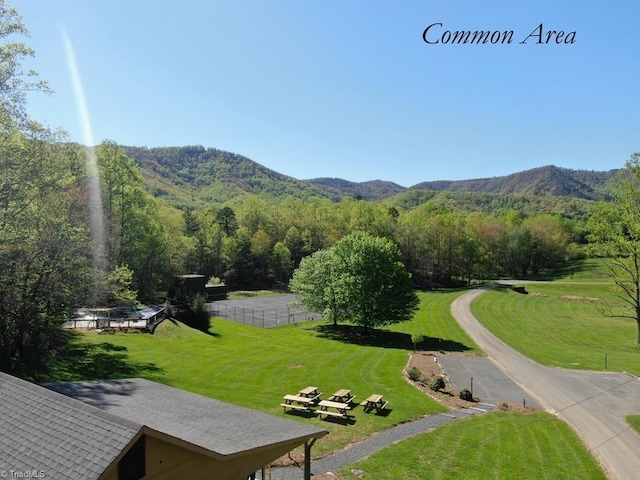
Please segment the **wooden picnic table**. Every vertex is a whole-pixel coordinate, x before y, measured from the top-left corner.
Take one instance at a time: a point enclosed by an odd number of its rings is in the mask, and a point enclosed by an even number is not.
[[[330,401],[351,404],[356,395],[351,395],[351,390],[345,389],[340,389],[327,398]]]
[[[386,403],[383,399],[383,395],[376,394],[372,394],[366,399],[362,403],[365,413],[375,409],[377,413],[378,413],[385,409],[388,404],[388,400]]]
[[[318,395],[318,387],[314,386],[308,386],[298,392],[300,396],[310,397],[314,397]]]
[[[313,402],[312,398],[296,395],[286,395],[283,397],[287,403],[292,403],[294,402],[305,405],[311,404]]]
[[[321,400],[318,405],[320,409],[315,411],[321,417],[324,415],[338,417],[346,419],[348,416],[348,412],[351,408],[351,404],[339,402],[327,400]],[[336,410],[336,412],[330,411],[329,408],[332,408]]]
[[[284,410],[290,409],[304,411],[311,411],[311,408],[314,402],[313,398],[297,395],[288,395],[290,394],[284,396],[285,403],[281,403],[280,405],[283,406]]]

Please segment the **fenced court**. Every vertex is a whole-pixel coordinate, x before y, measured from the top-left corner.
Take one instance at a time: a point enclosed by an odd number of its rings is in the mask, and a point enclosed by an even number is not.
[[[207,308],[213,316],[224,318],[240,323],[266,328],[281,325],[299,323],[321,318],[321,314],[303,311],[300,307],[293,305],[296,299],[295,295],[289,294],[282,294],[271,296],[265,296],[236,300],[227,300],[208,303]]]

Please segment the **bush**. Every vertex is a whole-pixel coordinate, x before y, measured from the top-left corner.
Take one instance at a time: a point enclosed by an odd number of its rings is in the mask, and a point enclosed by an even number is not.
[[[211,326],[209,313],[206,309],[204,296],[197,294],[191,305],[187,319],[185,323],[191,327],[200,330],[204,332],[208,332]]]
[[[468,389],[464,389],[459,392],[459,398],[466,401],[473,401],[473,398],[471,393]]]
[[[411,341],[412,339],[414,354],[416,351],[417,345],[423,342],[425,338],[423,335],[419,334],[412,334],[411,337]]]
[[[443,377],[439,376],[435,376],[431,381],[429,385],[431,389],[435,391],[439,391],[444,389],[446,385],[444,380]]]
[[[417,381],[420,379],[421,375],[421,371],[416,367],[412,367],[407,371],[409,378],[413,381]]]

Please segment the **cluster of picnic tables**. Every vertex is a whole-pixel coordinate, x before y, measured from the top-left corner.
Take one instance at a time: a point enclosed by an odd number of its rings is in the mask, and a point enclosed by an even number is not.
[[[300,390],[296,395],[284,395],[285,403],[280,403],[285,411],[292,410],[316,413],[320,418],[335,417],[346,419],[349,415],[349,411],[358,405],[354,400],[356,396],[351,394],[351,390],[345,389],[340,389],[325,399],[321,399],[322,393],[318,391],[318,387],[313,386],[309,386]],[[383,400],[383,395],[376,394],[372,394],[361,403],[365,412],[369,412],[374,411],[378,413],[382,412],[387,406],[388,402]]]

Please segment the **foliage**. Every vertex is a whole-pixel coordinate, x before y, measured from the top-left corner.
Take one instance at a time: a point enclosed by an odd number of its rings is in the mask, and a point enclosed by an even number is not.
[[[412,381],[416,381],[420,380],[421,376],[421,371],[416,367],[411,367],[407,372],[407,373],[409,377]]]
[[[16,10],[0,2],[0,56],[2,60],[0,67],[0,291],[0,370],[26,375],[42,367],[60,345],[60,326],[70,311],[75,300],[88,297],[88,288],[92,283],[88,265],[89,238],[86,226],[85,191],[78,181],[83,169],[78,152],[73,146],[60,143],[62,136],[31,119],[26,110],[26,91],[49,91],[45,83],[38,81],[36,72],[23,72],[20,63],[34,52],[20,42],[9,41],[9,36],[29,34]]]
[[[444,389],[446,385],[444,380],[442,376],[434,376],[431,381],[429,385],[431,389],[435,391],[439,391]]]
[[[409,320],[417,308],[419,302],[409,274],[400,260],[400,251],[390,240],[363,233],[354,233],[342,239],[326,251],[318,252],[302,263],[294,274],[290,284],[291,291],[297,294],[302,304],[309,310],[324,312],[330,321],[347,321],[362,326],[364,330]]]
[[[133,275],[133,271],[125,265],[120,265],[110,271],[107,278],[109,298],[108,300],[109,304],[127,306],[134,306],[138,303],[137,292],[132,289]]]
[[[204,296],[198,293],[194,298],[191,304],[189,314],[186,323],[190,326],[205,333],[208,332],[211,327],[210,319],[210,315],[206,307],[206,300]]]
[[[640,153],[635,153],[627,163],[627,170],[621,174],[613,192],[615,201],[604,204],[599,204],[594,210],[588,225],[593,252],[605,259],[609,275],[619,290],[618,296],[627,306],[625,310],[608,308],[607,315],[633,319],[637,325],[637,343],[640,344]]]
[[[454,181],[445,181],[423,182],[413,187],[422,189],[443,191],[488,192],[503,194],[515,193],[536,196],[567,196],[595,200],[601,200],[603,196],[600,192],[601,187],[610,180],[614,172],[590,172],[578,171],[552,166],[544,166],[499,177]]]
[[[414,354],[416,351],[417,345],[424,341],[424,335],[414,333],[414,334],[411,335],[411,340],[413,344]]]
[[[180,207],[193,205],[193,199],[198,198],[200,205],[216,202],[223,203],[244,194],[259,194],[270,201],[288,195],[298,198],[309,198],[315,196],[328,196],[317,187],[270,170],[241,155],[212,148],[205,148],[201,146],[186,146],[184,147],[161,147],[157,148],[125,147],[126,155],[134,159],[140,165],[151,190],[174,205]]]
[[[104,141],[96,150],[102,188],[105,220],[107,235],[107,249],[110,268],[120,265],[127,265],[133,272],[133,285],[142,297],[152,296],[156,288],[166,280],[169,261],[168,240],[155,201],[145,190],[144,181],[139,169],[131,159],[127,157],[122,147],[110,141]]]
[[[459,398],[466,401],[473,401],[473,397],[471,393],[468,389],[465,388],[459,391]]]

